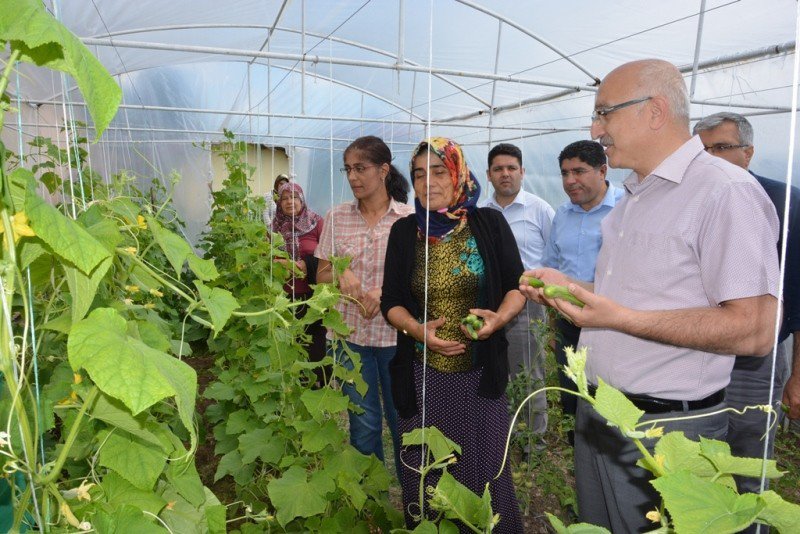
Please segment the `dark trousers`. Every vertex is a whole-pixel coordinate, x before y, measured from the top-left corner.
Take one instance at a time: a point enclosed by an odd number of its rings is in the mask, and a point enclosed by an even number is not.
[[[555,321],[556,333],[556,341],[555,356],[558,367],[558,375],[560,387],[574,391],[577,390],[576,384],[566,376],[563,369],[567,362],[566,356],[564,350],[567,347],[577,348],[578,341],[581,329],[573,324],[560,317]],[[561,402],[563,413],[574,416],[576,412],[577,400],[576,396],[561,392]]]
[[[596,412],[588,402],[579,399],[576,418],[575,457],[576,488],[580,521],[602,526],[614,533],[631,533],[651,531],[655,526],[646,518],[647,511],[656,509],[661,499],[649,481],[654,477],[651,473],[635,464],[642,456],[633,441],[623,436],[618,428],[608,426],[605,419]],[[711,439],[724,440],[728,425],[728,412],[723,412],[707,417],[663,423],[664,432],[682,431],[688,439],[698,441],[700,436]],[[644,415],[641,421],[706,414],[726,408],[724,402],[705,409]],[[652,454],[656,439],[643,439],[643,443]]]

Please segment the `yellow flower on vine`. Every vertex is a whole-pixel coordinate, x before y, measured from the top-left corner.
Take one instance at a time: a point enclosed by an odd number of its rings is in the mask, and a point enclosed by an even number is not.
[[[137,248],[135,247],[127,247],[122,250],[124,250],[130,254],[135,255],[137,252]]]
[[[146,226],[145,218],[141,215],[137,215],[137,227],[141,229],[147,229],[147,224]]]
[[[135,285],[126,285],[125,288],[126,291],[130,293],[138,293],[140,290],[139,286]]]
[[[32,237],[36,235],[29,225],[29,220],[24,212],[19,212],[10,216],[13,236],[15,244],[23,237]],[[0,222],[0,235],[6,230],[1,219]]]
[[[158,289],[152,288],[149,291],[149,293],[153,296],[161,298],[165,295],[160,291]]]
[[[659,523],[661,520],[661,515],[659,511],[657,510],[651,510],[646,514],[646,518],[652,522],[655,523]]]
[[[156,308],[155,304],[151,303],[147,303],[142,306],[146,309],[151,310]]]
[[[664,427],[653,427],[645,431],[645,438],[661,438],[664,434]]]

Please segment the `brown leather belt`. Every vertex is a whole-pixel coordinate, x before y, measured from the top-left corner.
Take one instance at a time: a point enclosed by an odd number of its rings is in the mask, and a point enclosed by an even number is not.
[[[636,407],[648,413],[684,412],[708,408],[716,405],[725,400],[725,390],[722,389],[702,399],[685,401],[678,400],[664,399],[643,395],[623,393]],[[593,397],[596,392],[596,386],[589,384],[588,387],[589,392]]]

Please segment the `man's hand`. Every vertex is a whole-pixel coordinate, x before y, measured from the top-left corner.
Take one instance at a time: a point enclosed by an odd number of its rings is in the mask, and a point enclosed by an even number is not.
[[[594,327],[615,329],[626,309],[612,300],[598,295],[574,283],[568,283],[567,287],[571,294],[584,303],[584,307],[579,307],[561,299],[549,299],[543,296],[542,297],[544,303],[558,310],[578,327]]]
[[[523,272],[523,276],[537,278],[543,281],[545,284],[552,285],[552,284],[566,286],[572,281],[569,278],[556,269],[548,268],[541,268]],[[528,299],[541,304],[549,305],[547,301],[543,296],[541,288],[535,288],[526,284],[519,287],[520,292]]]
[[[789,378],[784,388],[782,399],[784,405],[788,406],[789,410],[787,415],[791,419],[800,419],[800,375],[793,373]]]
[[[431,351],[447,356],[456,356],[464,353],[466,348],[464,344],[456,341],[450,341],[441,339],[436,336],[436,330],[446,322],[445,316],[431,321],[429,321],[420,327],[416,333],[420,336],[412,336],[420,342],[423,342],[427,331],[427,348]]]
[[[353,298],[360,301],[363,295],[361,281],[349,268],[344,270],[338,278],[338,286],[342,294]]]
[[[363,295],[360,301],[363,306],[361,313],[365,319],[370,320],[374,318],[380,311],[380,306],[381,288],[375,288],[363,294]]]

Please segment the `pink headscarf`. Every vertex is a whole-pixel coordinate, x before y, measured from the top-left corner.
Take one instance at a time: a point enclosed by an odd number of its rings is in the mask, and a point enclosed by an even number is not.
[[[299,237],[314,229],[322,219],[319,215],[311,211],[307,207],[303,190],[297,183],[287,182],[280,186],[277,193],[278,197],[276,213],[271,225],[273,232],[279,233],[283,236],[285,243],[285,248],[293,261],[300,261]],[[280,199],[284,191],[290,191],[300,200],[302,207],[300,213],[294,216],[285,214],[282,209]]]

